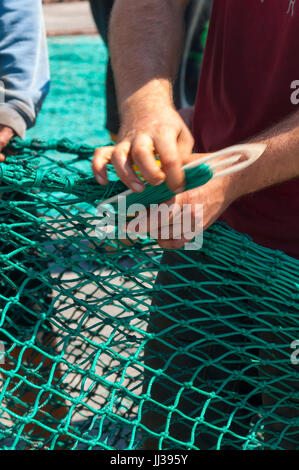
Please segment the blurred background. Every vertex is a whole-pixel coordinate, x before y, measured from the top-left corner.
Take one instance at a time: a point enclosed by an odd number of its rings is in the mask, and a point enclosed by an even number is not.
[[[45,17],[47,30],[47,34],[50,36],[54,35],[69,34],[96,34],[97,30],[94,22],[92,16],[89,1],[87,0],[43,0]]]
[[[98,33],[91,12],[89,1],[55,0],[44,0],[44,13],[49,51],[51,74],[51,89],[34,128],[28,131],[27,137],[45,139],[66,137],[76,142],[84,142],[95,146],[110,141],[109,134],[105,128],[105,110],[106,106],[105,91],[105,81],[108,55],[106,47]]]

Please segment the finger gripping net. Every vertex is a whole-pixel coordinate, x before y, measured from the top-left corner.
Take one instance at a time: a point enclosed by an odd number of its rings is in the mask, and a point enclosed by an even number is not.
[[[99,238],[97,204],[127,189],[109,168],[109,186],[101,187],[95,182],[90,169],[93,148],[68,141],[23,141],[16,139],[10,146],[6,163],[0,166],[0,449],[210,449],[298,449],[299,436],[298,339],[299,262],[282,253],[257,246],[245,235],[240,235],[224,224],[216,224],[205,232],[203,247],[197,251],[162,252],[152,239],[141,239],[134,242]],[[204,168],[198,183],[203,184],[212,176]]]

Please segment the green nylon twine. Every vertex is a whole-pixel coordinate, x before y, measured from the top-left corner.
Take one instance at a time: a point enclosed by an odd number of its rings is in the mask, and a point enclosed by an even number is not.
[[[129,195],[126,199],[127,207],[134,204],[141,204],[146,207],[148,207],[152,204],[159,204],[175,196],[176,194],[170,190],[165,181],[161,184],[156,186],[146,185],[144,191],[140,193],[133,193]],[[205,184],[213,177],[213,173],[209,166],[205,164],[198,165],[199,166],[185,170],[185,191],[191,190]]]
[[[28,148],[37,151],[53,150],[69,154],[76,153],[80,159],[84,159],[88,166],[84,172],[77,171],[73,174],[68,174],[68,164],[61,161],[57,162],[60,167],[59,171],[53,167],[44,169],[40,166],[35,165],[34,155],[28,155],[28,159],[22,159],[8,155],[6,164],[0,165],[0,179],[3,184],[7,183],[15,186],[16,190],[21,187],[52,191],[61,191],[66,193],[79,195],[91,200],[102,199],[103,195],[108,193],[110,198],[128,189],[118,178],[113,167],[108,164],[108,177],[110,182],[108,186],[101,186],[95,180],[90,170],[91,166],[90,159],[93,154],[94,148],[87,145],[77,145],[67,139],[55,140],[45,142],[36,139],[24,141],[17,138],[12,141],[9,147],[10,151],[28,153]],[[175,196],[174,192],[170,191],[167,185],[165,181],[161,185],[153,186],[146,184],[144,191],[130,194],[126,199],[127,207],[134,204],[141,204],[147,208],[152,204],[159,204]],[[213,176],[213,172],[207,164],[203,164],[185,170],[185,191],[191,190],[207,183]]]

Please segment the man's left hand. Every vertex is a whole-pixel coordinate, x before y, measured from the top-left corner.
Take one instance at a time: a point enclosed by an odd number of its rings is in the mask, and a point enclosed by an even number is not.
[[[196,205],[202,204],[203,208],[203,230],[205,230],[216,221],[232,202],[240,196],[235,180],[229,176],[225,176],[210,180],[209,182],[202,186],[179,194],[167,201],[163,203],[169,205],[176,204],[177,211],[170,213],[169,220],[163,220],[151,211],[142,217],[138,217],[139,226],[138,233],[158,233],[157,242],[164,249],[178,249],[183,247],[186,243],[191,241],[187,238],[184,238],[184,233],[182,229],[182,235],[180,239],[172,237],[175,225],[177,220],[181,221],[180,212],[186,204],[187,208],[188,217],[191,217],[189,225],[195,233],[197,229],[196,224],[198,222]],[[170,235],[168,240],[162,238],[162,227],[167,225]],[[130,234],[130,223],[126,226]],[[198,158],[194,153],[191,159]],[[160,208],[156,208],[157,214]]]

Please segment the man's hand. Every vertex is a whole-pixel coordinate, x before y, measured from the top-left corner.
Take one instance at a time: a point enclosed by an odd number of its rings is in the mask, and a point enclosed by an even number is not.
[[[5,157],[4,154],[1,153],[4,148],[6,147],[9,142],[14,136],[15,134],[13,130],[9,127],[4,126],[0,125],[0,162],[4,162],[5,161]]]
[[[144,179],[152,184],[158,184],[166,179],[169,188],[174,192],[180,192],[184,186],[184,174],[181,167],[184,157],[191,154],[193,146],[193,139],[189,130],[173,105],[173,84],[180,61],[184,34],[184,9],[189,0],[169,0],[161,2],[161,0],[116,0],[111,15],[109,30],[110,53],[114,74],[120,115],[122,123],[116,147],[108,149],[98,149],[95,154],[93,169],[96,177],[100,184],[107,184],[105,165],[110,161],[114,165],[119,176],[126,185],[134,191],[143,191],[143,184],[132,169],[132,164],[136,164]],[[162,167],[158,168],[154,154],[159,154]]]
[[[142,217],[138,216],[138,234],[154,233],[158,233],[157,243],[164,249],[178,249],[183,247],[190,240],[183,231],[183,227],[179,227],[182,235],[180,239],[172,237],[175,232],[175,225],[181,224],[182,218],[181,216],[184,206],[189,210],[185,212],[190,218],[189,226],[194,233],[199,231],[195,224],[199,222],[196,210],[196,205],[202,204],[203,208],[203,230],[205,230],[217,220],[233,201],[240,197],[242,189],[237,183],[234,175],[227,175],[227,176],[210,180],[209,182],[202,186],[175,196],[171,199],[163,203],[169,206],[176,204],[176,210],[167,215],[167,221],[159,215],[159,207],[146,214]],[[165,240],[162,236],[162,229],[168,226],[169,235],[169,239]],[[183,163],[186,163],[191,160],[197,159],[201,156],[205,156],[207,154],[194,154]],[[130,230],[130,226],[136,226],[133,220],[128,223],[127,230],[129,234],[134,234]]]
[[[157,99],[155,104],[155,95],[151,95],[151,99],[140,99],[127,107],[116,146],[97,149],[94,156],[93,169],[97,181],[101,184],[108,184],[106,168],[107,163],[113,164],[120,179],[131,189],[136,192],[140,192],[144,189],[144,185],[132,168],[132,164],[136,165],[144,179],[152,185],[161,184],[165,179],[170,189],[174,192],[182,192],[184,188],[184,174],[182,170],[182,164],[192,152],[193,144],[193,138],[188,128],[179,114],[170,103]],[[155,154],[158,154],[161,162],[161,168],[156,163]],[[142,104],[151,102],[149,107]]]

